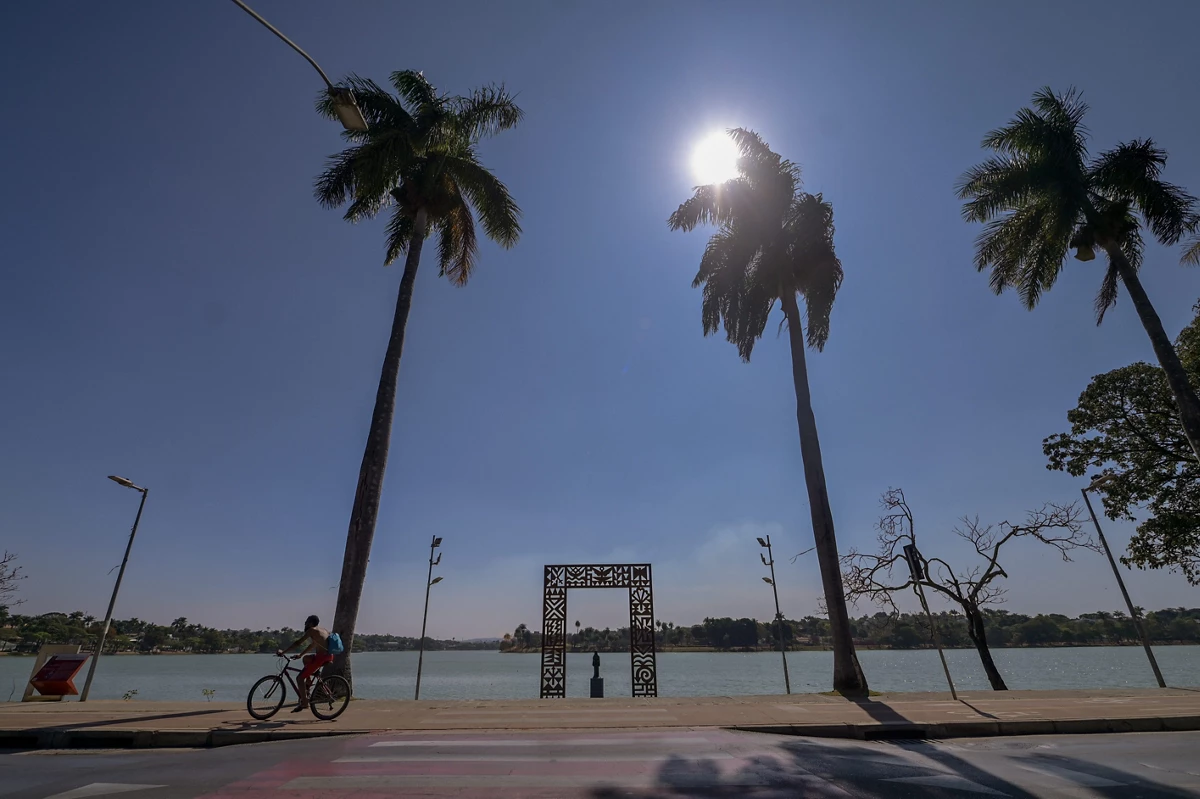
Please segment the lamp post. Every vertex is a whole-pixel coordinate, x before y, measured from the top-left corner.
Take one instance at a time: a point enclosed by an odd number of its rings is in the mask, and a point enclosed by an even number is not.
[[[1089,491],[1093,491],[1111,481],[1112,475],[1097,476],[1087,487],[1080,489],[1101,543],[1109,562],[1130,614],[1131,619],[1139,635],[1159,687],[1163,688],[1167,687],[1158,665],[1149,640],[1138,613],[1130,598],[1119,569],[1100,526],[1089,497]]]
[[[761,547],[766,548],[769,559],[760,553],[760,558],[764,564],[770,568],[771,577],[762,577],[763,581],[772,586],[776,610],[775,618],[777,629],[777,636],[782,659],[786,693],[790,694],[790,683],[783,632],[783,626],[784,618],[780,610],[777,587],[775,580],[774,561],[769,534],[766,538],[758,537],[757,540]]]
[[[427,579],[426,593],[421,635],[419,646],[419,655],[414,700],[419,700],[425,636],[430,593],[431,587],[441,581],[443,577],[432,578],[432,568],[440,563],[441,553],[434,560],[434,551],[442,544],[442,538],[434,536],[431,543],[431,549]]]
[[[349,131],[368,131],[368,125],[356,102],[352,91],[348,88],[335,86],[314,59],[286,36],[241,0],[232,1],[298,53],[313,66],[325,83],[334,105],[334,110],[344,128]]]
[[[957,694],[945,656],[938,631],[926,599],[921,581],[925,576],[924,560],[917,549],[915,543],[909,543],[903,547],[903,555],[908,565],[914,585],[914,589],[918,596],[922,607],[927,616],[930,626],[932,635],[953,700],[958,701]]]
[[[141,492],[141,498],[125,551],[103,623],[101,634],[96,649],[93,654],[85,684],[79,702],[87,701],[89,695],[98,662],[102,653],[109,629],[116,601],[129,558],[147,496],[148,490],[136,485],[126,478],[110,475],[109,479],[125,487]]]

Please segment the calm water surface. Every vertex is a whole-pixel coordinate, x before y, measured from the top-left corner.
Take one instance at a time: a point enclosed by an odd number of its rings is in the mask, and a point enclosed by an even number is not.
[[[271,655],[121,655],[102,659],[91,691],[94,699],[118,699],[127,691],[137,690],[136,700],[203,700],[202,689],[214,689],[216,701],[241,701],[256,678],[278,669]],[[992,654],[1011,689],[1155,687],[1153,676],[1141,647],[1092,647],[1084,648],[998,649]],[[539,656],[478,651],[426,652],[422,680],[422,699],[490,699],[535,698],[539,695]],[[662,653],[657,657],[660,696],[748,695],[784,692],[779,652],[753,653]],[[936,651],[871,650],[858,653],[873,691],[946,690]],[[375,652],[354,655],[356,695],[366,698],[406,699],[413,696],[417,658],[416,652]],[[787,654],[793,692],[829,691],[833,657],[830,652],[796,652]],[[1200,646],[1156,647],[1155,652],[1169,686],[1200,686]],[[975,650],[950,650],[946,654],[957,686],[964,690],[989,688]],[[19,700],[33,663],[33,658],[0,656],[0,700]],[[630,695],[629,655],[601,654],[607,696]],[[568,654],[568,696],[587,696],[591,654]],[[81,672],[75,683],[82,687],[85,672]]]

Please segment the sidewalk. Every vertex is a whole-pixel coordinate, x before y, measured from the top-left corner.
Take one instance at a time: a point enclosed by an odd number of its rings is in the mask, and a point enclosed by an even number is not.
[[[487,731],[621,728],[718,727],[812,736],[869,739],[890,737],[923,738],[1064,733],[1200,730],[1200,688],[981,692],[960,693],[960,702],[952,701],[948,693],[897,693],[857,701],[817,694],[639,699],[630,698],[543,700],[429,701],[357,700],[334,722],[320,722],[307,713],[290,714],[290,705],[266,723],[252,720],[241,703],[107,701],[46,703],[9,703],[0,705],[0,748],[138,747],[181,747],[214,746],[320,736],[388,732]]]

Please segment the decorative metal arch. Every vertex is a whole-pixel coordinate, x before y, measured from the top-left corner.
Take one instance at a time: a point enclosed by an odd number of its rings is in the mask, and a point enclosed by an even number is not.
[[[629,564],[623,565],[545,565],[540,697],[545,698],[566,698],[567,588],[628,588],[630,600],[630,631],[632,686],[632,697],[657,697],[657,684],[652,581],[650,564]]]

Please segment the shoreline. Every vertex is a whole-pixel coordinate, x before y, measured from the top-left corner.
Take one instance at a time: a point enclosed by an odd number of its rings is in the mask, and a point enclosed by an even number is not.
[[[1075,649],[1142,647],[1141,642],[1108,642],[1009,646],[990,646],[991,650],[1003,651],[1008,650]],[[106,653],[104,657],[148,656],[153,657],[190,656],[239,656],[272,655],[268,652],[201,652],[179,651],[142,652],[124,651]],[[657,654],[698,653],[741,655],[780,652],[777,648],[720,649],[707,647],[668,647],[655,650]],[[540,647],[504,650],[482,649],[452,649],[426,650],[427,653],[438,652],[477,652],[495,654],[541,655]],[[906,648],[864,645],[855,647],[855,651],[911,652],[936,650],[932,645]],[[786,652],[831,652],[833,648],[822,646],[789,647]],[[354,650],[353,655],[387,653],[418,652],[415,649]],[[0,658],[36,658],[37,652],[0,651]],[[1175,641],[1167,642],[1150,642],[1153,647],[1175,647],[1200,646],[1200,643]],[[598,651],[602,654],[628,654],[628,649],[586,650],[569,650],[567,654],[589,654],[593,651]],[[973,646],[944,647],[944,651],[976,651]],[[91,654],[87,649],[80,654]]]

